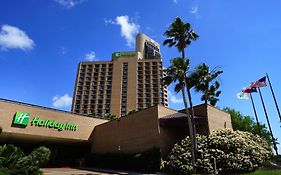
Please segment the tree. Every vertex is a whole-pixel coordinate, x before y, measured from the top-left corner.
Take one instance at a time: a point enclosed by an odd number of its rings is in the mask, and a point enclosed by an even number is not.
[[[232,126],[233,130],[237,130],[251,132],[251,133],[259,135],[259,132],[257,123],[251,117],[246,115],[246,116],[243,115],[238,111],[237,110],[226,107],[222,109],[231,115]],[[265,138],[266,139],[268,143],[272,144],[272,141],[270,133],[265,125],[266,124],[260,124],[261,137]]]
[[[88,114],[87,115],[87,116],[92,117],[96,117],[97,116],[95,112],[93,112]]]
[[[216,70],[216,68],[212,70],[210,70],[209,66],[207,66],[204,62],[196,67],[194,72],[192,74],[193,79],[198,80],[194,82],[197,82],[194,87],[196,92],[202,92],[203,94],[201,98],[201,100],[205,102],[206,106],[207,105],[209,101],[211,105],[214,107],[219,99],[218,98],[221,93],[222,92],[218,90],[220,86],[219,82],[216,80],[219,75],[224,72],[221,70]]]
[[[128,115],[135,113],[139,110],[136,109],[134,109],[130,110],[127,114]]]
[[[116,115],[115,115],[111,113],[108,113],[101,115],[101,118],[112,121],[112,120],[116,120],[117,119]]]
[[[185,81],[188,69],[189,69],[190,63],[189,59],[185,60],[180,57],[178,57],[171,60],[171,64],[168,68],[164,70],[166,74],[166,75],[163,79],[164,86],[165,85],[169,85],[174,82],[175,84],[176,82],[175,91],[176,92],[177,92],[181,91],[185,108],[188,121],[189,133],[190,137],[192,141],[191,149],[192,155],[192,161],[194,164],[192,165],[195,165],[195,151],[196,151],[194,142],[193,138],[194,140],[195,133],[193,133],[193,124],[190,117],[188,107],[186,98],[185,93]]]
[[[163,44],[166,45],[168,45],[168,47],[171,47],[175,46],[178,50],[178,51],[182,53],[182,59],[185,59],[185,48],[190,45],[192,41],[196,40],[200,37],[191,29],[191,27],[189,23],[184,23],[181,19],[180,17],[176,17],[176,18],[172,24],[169,27],[167,31],[165,31],[164,36],[168,37],[169,38],[165,40]]]
[[[248,132],[238,131],[233,131],[229,129],[222,129],[218,130],[213,130],[209,137],[209,138],[203,135],[197,135],[198,145],[198,156],[196,164],[198,173],[203,174],[239,174],[243,172],[247,172],[252,171],[260,167],[269,159],[272,154],[272,150],[264,138],[262,138],[257,135]],[[191,174],[192,172],[191,154],[189,148],[190,144],[191,144],[190,140],[187,136],[186,138],[174,145],[174,146],[168,157],[166,162],[164,164],[168,168],[174,172],[174,174]],[[214,157],[216,164],[216,170],[214,164]]]
[[[169,46],[167,47],[171,47],[175,46],[182,55],[181,59],[183,64],[185,61],[185,49],[190,45],[192,41],[196,40],[200,37],[191,29],[191,25],[189,23],[185,23],[178,17],[177,16],[173,23],[169,26],[168,30],[165,31],[164,36],[165,36],[169,38],[165,40],[163,44]],[[194,166],[195,164],[196,154],[197,150],[197,146],[195,134],[196,134],[196,130],[195,126],[193,108],[191,99],[191,95],[188,91],[188,98],[190,103],[191,115],[192,120],[190,121],[191,123],[189,127],[192,142],[191,146],[192,154],[192,160]],[[185,76],[184,80],[180,80],[183,81],[179,83],[179,85],[182,90],[183,99],[185,99],[184,86],[184,85],[188,85],[185,79],[186,78]],[[187,102],[185,105],[187,117],[189,121],[190,114],[188,109]],[[191,125],[192,128],[190,128]],[[186,71],[185,74],[186,76]]]

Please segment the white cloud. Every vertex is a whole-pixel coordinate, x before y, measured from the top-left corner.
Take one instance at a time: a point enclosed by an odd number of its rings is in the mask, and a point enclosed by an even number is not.
[[[177,0],[173,0],[173,2],[177,4]]]
[[[181,98],[179,98],[174,95],[173,95],[171,91],[168,91],[169,98],[169,102],[170,101],[173,103],[183,103],[183,99]]]
[[[134,35],[136,35],[139,31],[139,27],[141,27],[137,24],[132,22],[130,24],[130,20],[128,16],[117,16],[116,19],[116,24],[121,26],[121,36],[125,38],[127,42],[127,45],[130,47],[134,44],[135,40]]]
[[[7,25],[3,25],[0,32],[0,47],[3,49],[20,49],[24,50],[33,49],[34,45],[35,45],[32,39],[30,39],[26,33],[18,28],[13,26]]]
[[[70,8],[74,7],[79,4],[83,3],[85,0],[54,0],[54,1],[63,6],[66,8],[70,9]]]
[[[116,22],[111,19],[108,19],[104,18],[105,25],[106,24],[116,24]]]
[[[132,47],[135,42],[135,36],[139,31],[140,26],[132,21],[132,17],[130,20],[129,16],[125,15],[126,16],[117,16],[115,20],[109,19],[104,19],[105,24],[110,24],[119,25],[121,28],[121,36],[126,39],[127,45],[130,47]]]
[[[72,102],[72,97],[71,97],[67,94],[63,95],[65,96],[57,96],[53,97],[52,101],[53,101],[52,105],[57,108],[66,107],[67,107],[71,106]]]
[[[183,103],[183,99],[181,98],[177,98],[176,96],[172,95],[170,98],[171,102],[174,103]]]
[[[197,14],[198,12],[198,6],[193,6],[190,11],[191,14]]]
[[[95,59],[96,55],[94,51],[92,51],[90,52],[85,55],[85,59],[88,61],[93,61]]]

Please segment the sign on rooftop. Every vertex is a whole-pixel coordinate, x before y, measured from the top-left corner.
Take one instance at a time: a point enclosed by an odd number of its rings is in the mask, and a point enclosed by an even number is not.
[[[116,52],[113,54],[115,58],[126,57],[131,57],[136,55],[136,53],[134,52]]]

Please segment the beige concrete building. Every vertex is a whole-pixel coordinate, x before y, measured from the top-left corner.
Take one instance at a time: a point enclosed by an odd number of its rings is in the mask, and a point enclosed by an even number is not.
[[[159,148],[163,157],[165,157],[171,150],[174,144],[183,139],[189,135],[188,123],[186,115],[175,110],[167,108],[161,105],[157,105],[132,114],[114,121],[109,122],[96,126],[93,135],[93,140],[91,149],[92,153],[96,153],[100,154],[105,153],[135,153],[142,152],[154,148]],[[229,114],[211,106],[202,104],[194,107],[196,128],[198,134],[206,135],[208,130],[212,131],[213,130],[227,128],[232,129],[231,118]]]
[[[112,54],[112,60],[103,62],[81,62],[78,67],[72,107],[72,112],[80,114],[89,114],[93,113],[98,114],[102,114],[111,113],[116,115],[117,117],[126,115],[130,110],[141,110],[159,104],[161,104],[167,107],[168,105],[168,98],[167,87],[162,85],[163,71],[162,61],[160,53],[160,45],[150,38],[143,34],[138,34],[136,38],[136,51],[130,52],[116,52]]]
[[[0,126],[2,129],[0,136],[0,141],[8,143],[21,141],[33,143],[40,143],[44,142],[53,143],[87,143],[95,126],[109,121],[101,119],[96,118],[92,118],[67,112],[24,103],[13,101],[8,100],[0,99]],[[76,127],[72,129],[68,129],[66,128],[71,125]]]
[[[57,164],[59,160],[64,160],[66,164],[73,160],[79,159],[86,155],[92,154],[115,153],[121,153],[123,154],[143,152],[156,147],[160,150],[162,157],[165,157],[170,151],[174,144],[187,136],[189,132],[186,115],[175,110],[159,105],[154,106],[123,117],[113,121],[109,121],[101,119],[88,117],[72,113],[29,104],[2,99],[0,99],[0,126],[2,129],[0,133],[0,144],[7,143],[12,143],[30,149],[42,145],[49,147],[54,153],[58,154],[55,159]],[[230,115],[212,106],[199,105],[194,107],[197,133],[206,135],[208,130],[212,130],[226,128],[232,128]]]

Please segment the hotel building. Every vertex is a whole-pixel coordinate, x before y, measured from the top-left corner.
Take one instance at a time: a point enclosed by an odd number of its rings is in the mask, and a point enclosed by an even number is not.
[[[98,154],[106,154],[110,153],[117,154],[138,154],[154,148],[160,149],[161,157],[165,158],[173,147],[173,145],[189,135],[188,123],[187,116],[179,111],[167,108],[162,105],[156,105],[112,121],[87,116],[30,104],[0,98],[0,145],[9,143],[17,145],[26,150],[31,150],[39,146],[44,145],[51,149],[54,154],[53,165],[62,165],[66,166],[75,165],[75,160],[82,159],[85,155]],[[231,118],[229,114],[214,107],[203,104],[194,106],[195,121],[197,133],[201,135],[206,135],[213,130],[227,128],[232,129]]]
[[[131,110],[141,110],[159,104],[161,104],[166,107],[168,106],[168,98],[167,87],[162,84],[163,72],[162,60],[160,52],[160,45],[150,38],[143,34],[138,34],[136,37],[136,51],[130,52],[113,52],[111,61],[81,62],[78,67],[72,107],[72,112],[79,114],[102,114],[111,113],[116,115],[117,117],[124,116]]]
[[[162,84],[161,80],[163,75],[159,44],[144,35],[141,34],[137,36],[137,51],[133,52],[117,52],[112,54],[112,61],[108,62],[87,62],[79,64],[72,108],[72,112],[68,112],[36,105],[0,98],[0,145],[7,144],[14,144],[28,152],[35,148],[43,145],[49,148],[52,152],[52,156],[48,166],[71,166],[75,167],[93,164],[92,160],[87,159],[87,157],[104,156],[109,154],[126,155],[131,154],[140,155],[153,149],[157,149],[161,155],[157,156],[151,153],[145,154],[158,160],[166,157],[176,143],[180,141],[189,135],[188,122],[188,117],[183,110],[179,111],[167,108],[167,90]],[[203,104],[194,106],[195,122],[197,134],[206,135],[213,130],[227,128],[232,129],[232,126],[230,114],[208,105]],[[112,113],[118,116],[125,116],[112,121],[99,118],[94,116],[90,118],[87,114],[94,112],[99,114]],[[139,109],[139,111],[128,115],[127,114],[130,109]]]

